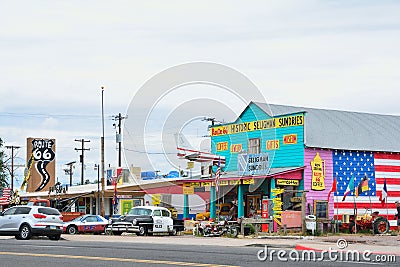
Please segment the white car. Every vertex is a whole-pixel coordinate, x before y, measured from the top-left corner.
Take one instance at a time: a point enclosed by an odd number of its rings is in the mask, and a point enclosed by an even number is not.
[[[63,229],[63,217],[58,210],[50,207],[34,206],[13,206],[0,214],[0,235],[13,236],[17,239],[25,240],[29,239],[33,236],[47,236],[51,240],[59,240]]]
[[[173,219],[169,210],[163,207],[153,206],[139,206],[133,208],[125,215],[113,220],[106,228],[105,233],[107,234],[120,235],[124,232],[132,232],[138,235],[151,235],[154,233],[167,233],[171,235],[176,235],[178,231],[183,231],[184,227],[183,220]]]

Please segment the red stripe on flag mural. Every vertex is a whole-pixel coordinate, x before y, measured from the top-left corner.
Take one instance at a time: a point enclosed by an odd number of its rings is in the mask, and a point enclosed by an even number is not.
[[[353,209],[354,207],[354,203],[347,202],[349,203],[343,202],[339,202],[341,203],[335,203],[335,209]],[[366,207],[367,209],[371,208],[371,204],[369,202],[367,203],[363,203],[357,202],[357,209],[358,209],[360,214],[364,213]],[[372,209],[382,209],[382,206],[380,202],[376,202],[372,203]],[[388,209],[395,209],[395,204],[393,203],[388,203]],[[386,210],[386,206],[385,204],[385,208]]]
[[[400,185],[400,178],[386,178],[386,184],[389,185]],[[382,184],[383,186],[385,178],[376,178],[376,184]]]
[[[400,172],[400,166],[381,165],[375,165],[375,172]]]
[[[377,159],[385,159],[396,160],[400,160],[400,154],[392,154],[378,153],[374,153],[374,158]]]

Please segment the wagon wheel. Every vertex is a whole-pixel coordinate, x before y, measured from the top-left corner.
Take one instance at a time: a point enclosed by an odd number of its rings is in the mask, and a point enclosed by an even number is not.
[[[379,217],[374,221],[373,225],[375,235],[376,234],[385,234],[389,231],[390,227],[389,223],[387,219],[383,217]]]
[[[352,234],[358,232],[360,229],[359,225],[355,224],[357,223],[351,222],[350,222],[349,226],[349,230],[350,234]]]

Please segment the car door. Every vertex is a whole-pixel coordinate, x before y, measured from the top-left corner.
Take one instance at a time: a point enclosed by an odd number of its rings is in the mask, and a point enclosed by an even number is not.
[[[153,212],[153,231],[154,233],[165,232],[166,230],[166,226],[164,225],[163,220],[161,209],[155,209]]]
[[[166,210],[162,210],[162,213],[163,225],[165,228],[165,230],[163,231],[167,232],[168,230],[168,226],[174,225],[173,224],[173,218],[172,220],[170,211]]]
[[[97,216],[88,216],[82,221],[83,225],[83,231],[86,232],[95,232],[96,230],[97,223],[98,221]]]
[[[16,209],[16,207],[11,207],[13,208],[8,209],[2,213],[2,216],[0,216],[0,231],[3,232],[7,232],[11,231],[12,227],[12,226],[15,222],[14,221],[14,216]]]
[[[15,209],[14,215],[12,215],[10,226],[11,231],[19,231],[19,229],[22,223],[26,222],[30,222],[29,215],[31,208],[29,207],[16,207],[16,211]]]

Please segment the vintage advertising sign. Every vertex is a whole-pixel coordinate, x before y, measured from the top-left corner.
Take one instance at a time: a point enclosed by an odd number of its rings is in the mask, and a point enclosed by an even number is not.
[[[272,192],[272,196],[277,196],[274,198],[272,199],[273,205],[273,209],[272,207],[273,213],[273,218],[276,223],[281,226],[282,226],[281,220],[282,218],[282,209],[283,203],[281,197],[277,197],[278,196],[284,192],[284,189],[272,189],[271,192]]]
[[[216,147],[217,149],[217,151],[224,151],[228,150],[228,142],[218,142]]]
[[[190,186],[188,187],[183,186],[185,187],[181,187],[183,188],[183,194],[185,194],[189,195],[194,194],[194,187]]]
[[[312,180],[311,189],[315,191],[320,191],[325,190],[325,161],[321,159],[319,153],[315,153],[317,154],[311,162],[312,176]]]
[[[251,179],[243,179],[243,182],[241,183],[246,184],[254,184],[254,179],[250,178]]]
[[[278,150],[280,148],[280,144],[279,140],[267,140],[266,143],[266,150]]]
[[[269,158],[269,153],[252,154],[240,153],[238,156],[238,173],[240,176],[253,175],[265,175],[268,173],[270,165]]]
[[[297,134],[292,134],[288,135],[284,135],[283,138],[283,142],[285,145],[288,144],[297,144]]]
[[[300,126],[304,125],[304,114],[294,115],[275,118],[271,118],[271,119],[246,122],[235,124],[231,124],[219,126],[212,127],[210,130],[210,136],[219,136],[228,134],[232,134],[262,130],[277,128],[280,128],[296,126]]]
[[[229,180],[229,185],[240,185],[240,180],[231,180],[230,182]]]
[[[230,152],[233,153],[238,153],[242,151],[242,144],[231,144],[230,148]]]
[[[56,149],[55,144],[55,139],[35,138],[27,138],[27,162],[28,170],[25,172],[28,174],[25,178],[23,184],[27,185],[26,192],[33,192],[48,191],[50,186],[55,186],[55,153]]]
[[[277,179],[276,183],[277,185],[288,186],[298,186],[299,184],[299,180],[291,180],[281,179]]]

